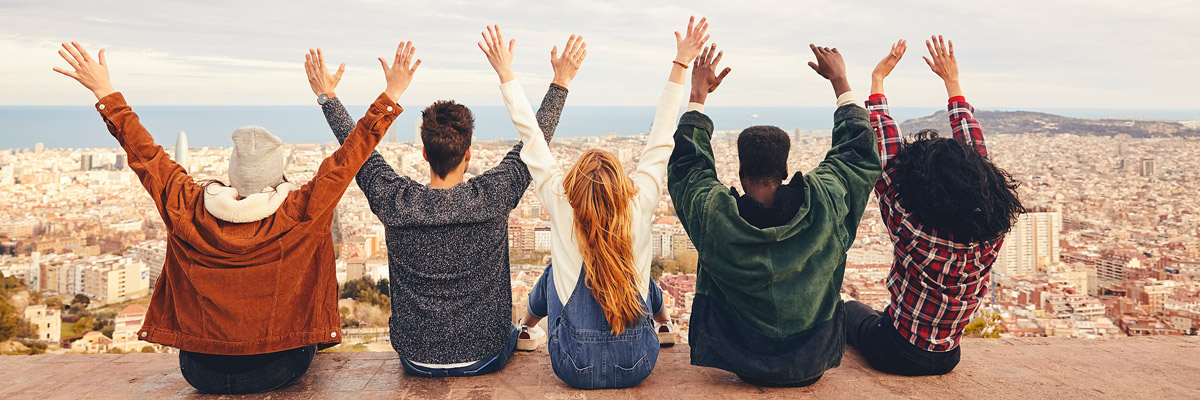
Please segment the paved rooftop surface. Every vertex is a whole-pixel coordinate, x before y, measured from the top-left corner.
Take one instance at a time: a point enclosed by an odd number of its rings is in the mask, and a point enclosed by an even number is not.
[[[364,399],[387,398],[445,399],[536,398],[564,399],[703,398],[962,398],[973,399],[1090,398],[1200,398],[1200,337],[1147,337],[1096,341],[1073,339],[969,339],[964,342],[962,361],[955,371],[945,376],[912,378],[886,375],[873,371],[853,349],[848,350],[840,367],[827,372],[819,382],[807,388],[764,388],[742,383],[732,374],[715,369],[690,366],[687,345],[663,349],[654,373],[638,387],[623,390],[579,391],[567,387],[552,374],[544,347],[537,352],[516,354],[502,371],[492,375],[469,378],[412,378],[404,375],[394,353],[320,353],[308,373],[294,384],[272,393],[221,398],[284,399]],[[163,398],[218,398],[196,393],[181,377],[176,356],[163,354],[0,356],[0,399]]]

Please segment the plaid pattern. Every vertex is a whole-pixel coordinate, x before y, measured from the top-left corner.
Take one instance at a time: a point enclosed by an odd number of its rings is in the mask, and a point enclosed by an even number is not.
[[[965,326],[979,306],[987,290],[991,266],[995,260],[1003,237],[985,243],[963,244],[940,237],[935,229],[924,226],[905,210],[901,200],[892,186],[887,163],[901,148],[901,131],[889,114],[886,98],[881,94],[873,94],[867,102],[872,124],[879,138],[880,155],[884,166],[882,175],[875,187],[882,217],[888,227],[894,246],[894,261],[886,282],[892,301],[886,311],[898,332],[917,347],[934,352],[950,351],[958,346]],[[987,154],[979,125],[972,115],[974,110],[962,96],[949,99],[948,111],[955,138],[971,145],[987,158]]]

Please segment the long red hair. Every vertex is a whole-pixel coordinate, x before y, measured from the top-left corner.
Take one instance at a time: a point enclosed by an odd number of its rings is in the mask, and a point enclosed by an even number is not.
[[[623,171],[618,159],[612,153],[594,148],[584,153],[564,177],[564,191],[573,210],[575,226],[575,235],[583,257],[583,265],[586,275],[585,284],[601,307],[614,335],[620,334],[645,314],[641,306],[639,288],[642,283],[636,273],[633,263],[631,228],[632,223],[631,204],[638,189]]]

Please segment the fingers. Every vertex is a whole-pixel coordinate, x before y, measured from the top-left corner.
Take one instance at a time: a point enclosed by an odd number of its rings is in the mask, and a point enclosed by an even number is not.
[[[925,56],[922,57],[929,67],[936,72],[936,68],[934,63],[933,63],[929,57],[924,57]]]
[[[702,18],[698,27],[697,28],[696,36],[704,36],[707,30],[708,26],[706,19],[707,18]]]
[[[723,51],[719,51],[714,59],[712,60],[711,65],[715,66],[720,64],[719,63],[723,56]],[[715,43],[714,45],[714,50],[715,48]],[[728,68],[725,69],[728,70]]]
[[[707,59],[711,48],[706,47],[702,47],[701,52],[694,62],[698,65],[704,65],[708,63]]]
[[[79,68],[79,64],[65,52],[63,50],[59,50],[58,53],[63,59],[67,61],[69,65],[71,65],[74,69],[78,70]]]
[[[105,57],[105,49],[100,49],[98,53],[98,58],[99,64],[103,66],[107,66],[107,65]]]
[[[345,67],[346,65],[344,62],[340,64],[338,69],[334,76],[335,81],[336,80],[340,80],[342,76],[345,71]]]
[[[677,44],[681,43],[683,40],[682,36],[681,36],[680,32],[676,31],[674,33],[677,40]]]
[[[71,65],[77,69],[79,69],[79,65],[82,64],[82,60],[75,51],[75,50],[67,45],[67,43],[62,43],[62,46],[66,51],[65,55],[60,49],[59,54],[65,58]],[[67,57],[68,53],[72,57],[70,58]]]
[[[53,67],[52,70],[59,73],[77,80],[79,79],[77,75],[72,72],[62,69],[58,67]]]
[[[731,72],[731,68],[727,67],[722,70],[722,72],[717,76],[717,80],[718,84]]]
[[[576,59],[576,63],[578,64],[582,64],[582,63],[586,57],[587,53],[586,49],[583,49],[579,54]]]
[[[485,55],[490,57],[490,53],[488,49],[485,46],[483,42],[477,42],[478,46]]]
[[[586,53],[587,44],[585,41],[580,47],[578,52],[576,52],[576,58],[577,62],[582,62],[583,58],[583,55],[587,54]]]
[[[413,65],[410,69],[410,73],[414,73],[421,64],[421,59],[417,59]]]
[[[393,66],[401,64],[402,57],[406,49],[405,46],[405,42],[400,42],[397,48],[393,62]]]
[[[937,53],[931,41],[928,40],[924,43],[926,43],[927,49],[928,50],[931,57],[936,57]]]
[[[71,43],[73,46],[79,53],[85,61],[89,62],[93,61],[90,56],[86,51],[78,42],[72,41]]]
[[[515,39],[510,39],[508,46],[508,50],[510,54],[513,53],[515,45]]]
[[[689,19],[688,28],[687,26],[687,31],[689,35],[690,36],[693,30],[694,24],[694,16],[690,16]]]
[[[316,51],[318,66],[324,70],[326,66],[325,61],[323,55],[322,49],[318,48],[317,47]]]
[[[948,54],[950,57],[954,57],[954,50],[953,43],[952,41],[948,41]]]
[[[380,62],[382,67],[385,74],[385,75],[389,73],[390,69],[387,62],[384,58],[380,57],[378,59]]]
[[[577,52],[581,49],[581,47],[586,45],[586,44],[583,40],[583,36],[578,36],[576,39],[571,51],[572,53],[573,54]]]
[[[558,58],[557,55],[557,47],[556,45],[552,47],[551,54],[552,61]],[[564,57],[566,57],[566,52],[564,49]]]
[[[818,65],[814,62],[809,62],[808,65],[815,71],[819,74],[820,74],[820,71]]]
[[[814,45],[816,44],[811,44],[810,42],[810,48],[811,50],[814,54],[814,56],[820,57],[821,55],[819,48]]]

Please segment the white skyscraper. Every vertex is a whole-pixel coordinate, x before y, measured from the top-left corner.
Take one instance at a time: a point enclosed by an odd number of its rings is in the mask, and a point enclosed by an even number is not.
[[[1017,275],[1029,276],[1034,274],[1038,268],[1058,262],[1060,258],[1059,238],[1062,230],[1062,219],[1061,212],[1057,211],[1042,210],[1022,214],[1007,235],[993,266],[993,271],[999,274],[1012,276]]]
[[[175,161],[184,168],[185,171],[190,169],[190,159],[188,154],[189,148],[187,137],[185,132],[181,130],[177,137],[175,147]]]

